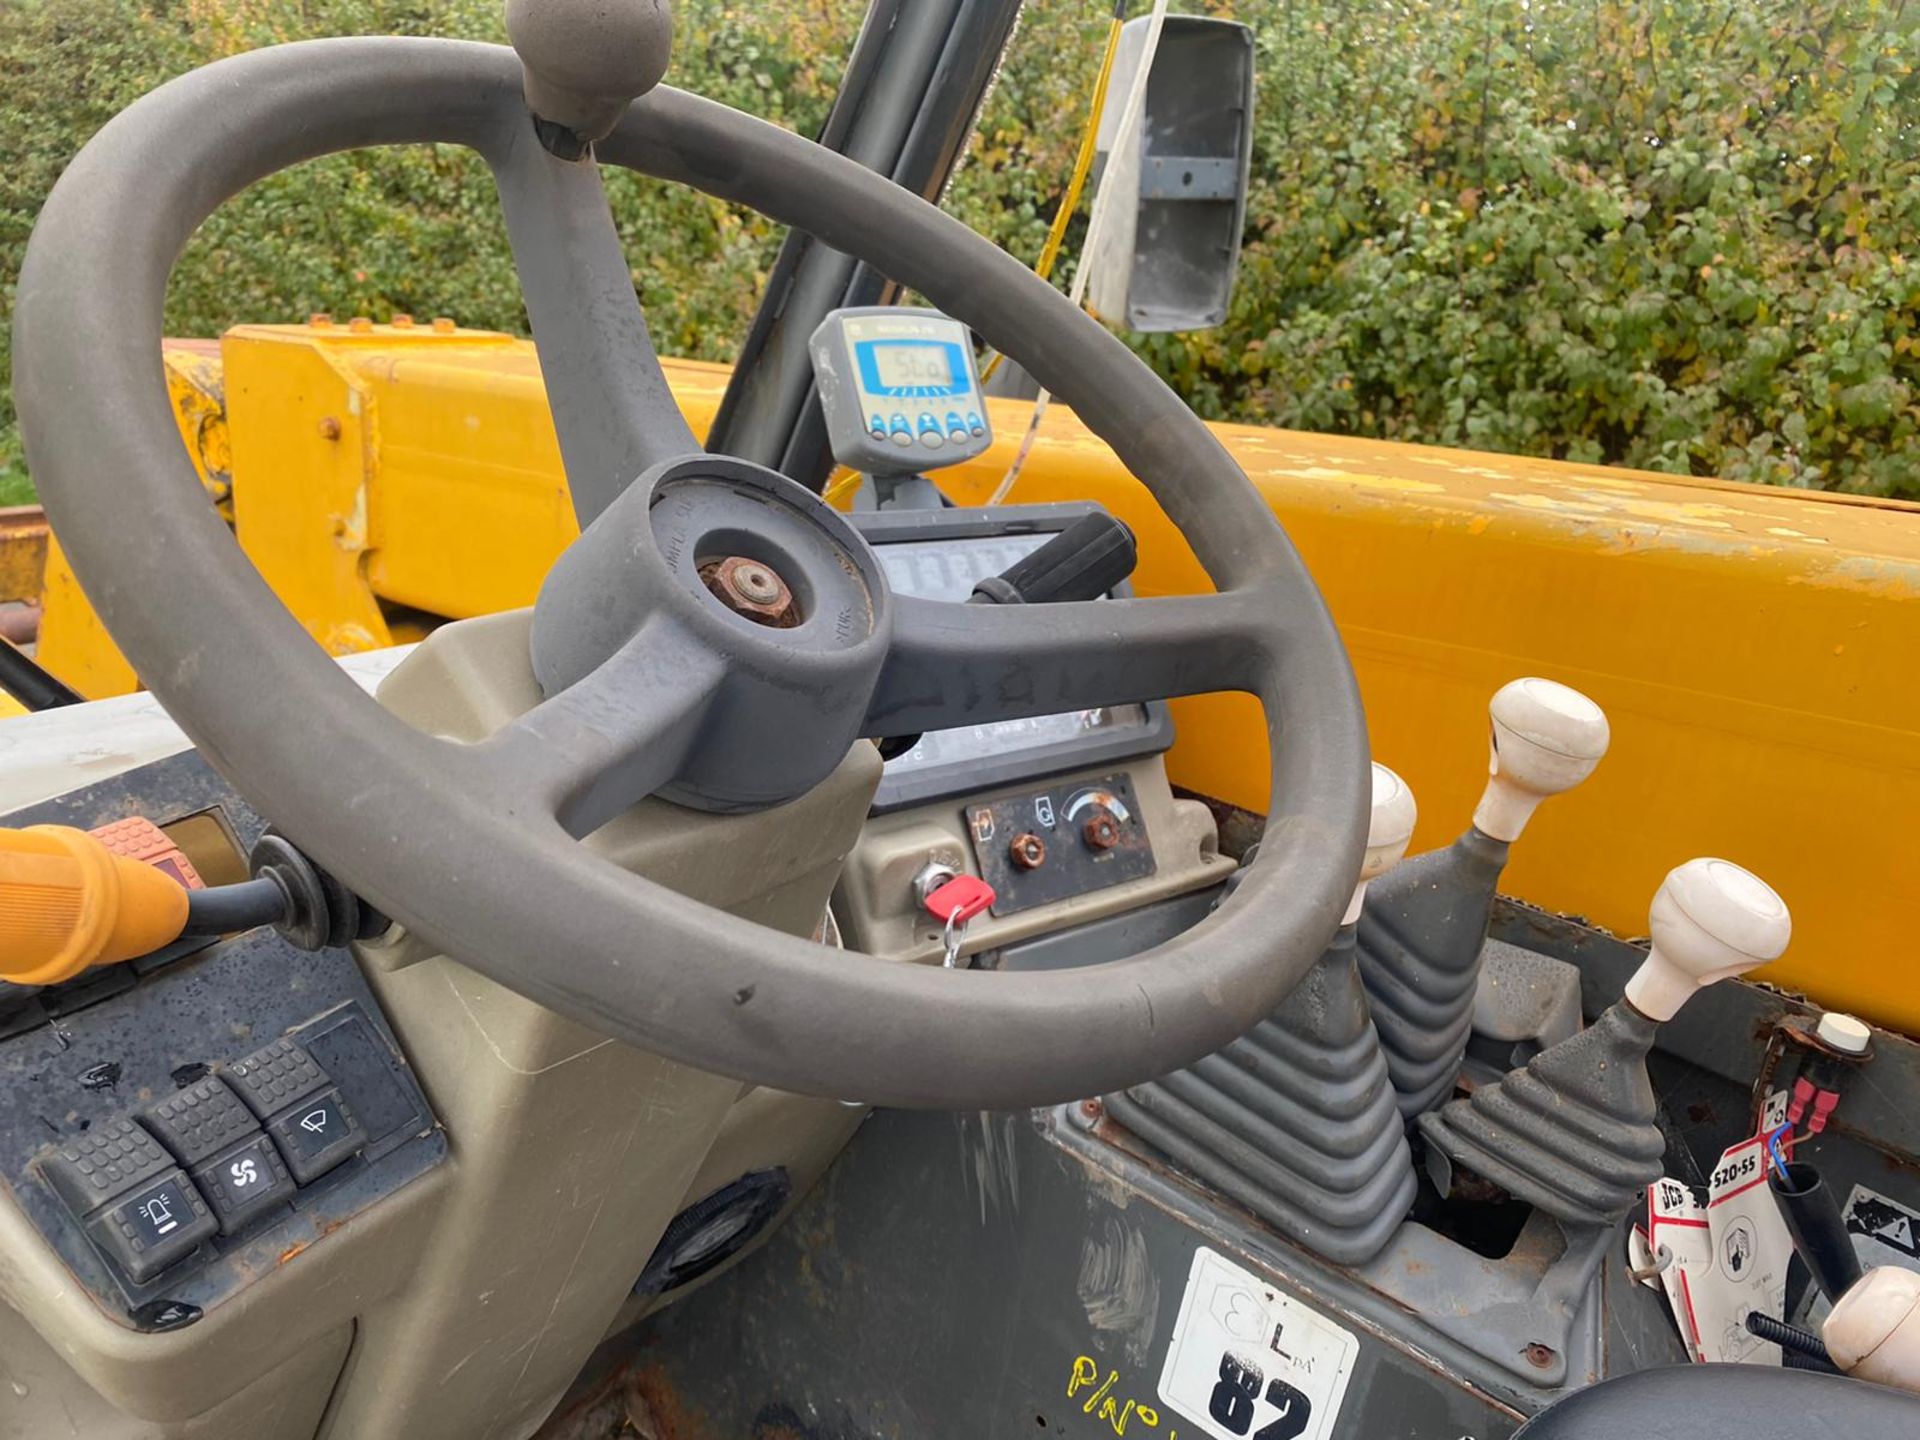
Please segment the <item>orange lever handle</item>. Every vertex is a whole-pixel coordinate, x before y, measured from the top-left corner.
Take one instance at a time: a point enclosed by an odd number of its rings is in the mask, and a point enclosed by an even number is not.
[[[67,980],[91,967],[127,961],[160,949],[180,937],[188,918],[188,890],[163,870],[116,853],[87,831],[61,826],[37,826],[24,829],[0,829],[0,980],[39,987]]]

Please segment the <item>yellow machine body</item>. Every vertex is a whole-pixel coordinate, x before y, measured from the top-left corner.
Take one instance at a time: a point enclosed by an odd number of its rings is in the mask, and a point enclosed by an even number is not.
[[[1481,784],[1487,697],[1518,674],[1559,678],[1595,698],[1611,716],[1614,746],[1591,783],[1543,808],[1504,878],[1509,893],[1632,936],[1645,930],[1645,899],[1677,857],[1717,853],[1773,878],[1796,916],[1793,948],[1759,977],[1907,1032],[1920,1032],[1914,936],[1920,933],[1920,665],[1920,506],[1221,424],[1213,431],[1274,506],[1318,580],[1347,640],[1365,697],[1375,756],[1402,772],[1422,799],[1415,849],[1441,844],[1464,827]],[[199,349],[169,354],[181,430],[216,498],[231,484],[236,533],[253,561],[315,638],[337,654],[407,641],[439,621],[531,604],[547,567],[576,531],[534,351],[525,341],[446,325],[313,322],[303,326],[239,326],[222,340],[218,367]],[[1098,500],[1136,529],[1142,555],[1134,585],[1146,595],[1204,589],[1208,581],[1142,486],[1070,414],[1054,408],[1011,501]],[[1174,781],[1199,793],[1254,809],[1266,795],[1266,753],[1256,705],[1242,696],[1175,701]],[[49,557],[41,659],[90,696],[130,689],[134,679],[92,616],[56,547]],[[1003,474],[1029,415],[1024,403],[1001,401],[992,410],[1000,441],[981,459],[938,475],[957,503],[982,503]],[[725,367],[669,360],[665,369],[695,433],[705,433],[727,383]]]

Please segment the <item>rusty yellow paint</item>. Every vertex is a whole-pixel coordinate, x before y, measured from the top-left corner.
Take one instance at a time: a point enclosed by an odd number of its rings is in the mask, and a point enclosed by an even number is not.
[[[140,687],[137,675],[112,640],[87,598],[56,537],[50,545],[46,562],[43,608],[36,657],[53,674],[80,693],[93,699],[132,692]]]
[[[1419,847],[1442,843],[1464,826],[1485,773],[1486,700],[1504,680],[1534,672],[1575,684],[1609,709],[1614,748],[1590,782],[1540,810],[1505,879],[1511,893],[1633,935],[1644,931],[1647,902],[1665,869],[1697,853],[1723,854],[1766,875],[1795,909],[1795,944],[1763,977],[1902,1029],[1920,1032],[1914,937],[1920,933],[1920,825],[1920,506],[1235,426],[1213,429],[1269,500],[1320,582],[1356,662],[1377,757],[1403,771],[1420,799]],[[532,602],[549,562],[576,533],[532,347],[489,333],[333,326],[243,327],[225,337],[226,410],[241,539],[309,631],[339,649],[433,616],[465,616]],[[1097,499],[1133,524],[1142,541],[1137,586],[1147,594],[1204,590],[1209,582],[1150,496],[1068,412],[1054,409],[1012,500]],[[1171,760],[1179,784],[1253,808],[1263,804],[1267,775],[1257,706],[1239,696],[1177,701],[1180,738]],[[999,441],[984,458],[942,476],[955,500],[978,504],[1000,478],[1027,420],[1024,405],[993,402]],[[669,361],[668,376],[697,434],[709,425],[727,379],[723,367]]]
[[[94,613],[57,542],[46,548],[42,585],[45,602],[37,653],[40,663],[73,688],[93,699],[138,689],[138,679]],[[232,461],[226,417],[223,369],[216,341],[168,340],[163,353],[167,385],[180,435],[204,486],[230,523]],[[86,424],[85,415],[76,415],[74,424]]]
[[[44,515],[37,507],[0,507],[0,602],[37,599],[41,592],[50,532]]]
[[[248,478],[234,487],[233,510],[236,535],[251,560],[290,611],[331,654],[388,647],[393,639],[364,570],[376,539],[371,517],[371,491],[378,454],[380,411],[371,388],[352,361],[353,346],[308,343],[309,330],[239,326],[221,343],[234,474]],[[405,342],[396,337],[381,336],[388,346]]]
[[[226,418],[223,367],[218,344],[210,341],[169,340],[163,353],[169,392],[180,433],[203,483],[231,521],[230,493],[233,463]]]

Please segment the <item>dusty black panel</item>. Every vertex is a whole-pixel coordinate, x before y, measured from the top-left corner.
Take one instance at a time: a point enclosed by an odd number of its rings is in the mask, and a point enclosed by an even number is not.
[[[298,952],[270,931],[255,931],[224,942],[194,941],[154,963],[118,966],[37,993],[10,986],[0,994],[0,1184],[4,1184],[89,1292],[134,1328],[153,1328],[155,1314],[190,1315],[225,1302],[241,1289],[445,1159],[447,1144],[369,988],[346,949]],[[363,1119],[372,1143],[292,1194],[244,1217],[234,1234],[203,1239],[192,1253],[138,1284],[108,1262],[41,1168],[59,1150],[119,1121],[131,1120],[284,1037],[306,1047],[350,1113]],[[244,852],[257,839],[265,824],[196,754],[187,752],[5,817],[5,825],[52,823],[91,828],[139,814],[163,825],[213,810]]]
[[[321,1067],[351,1093],[356,1116],[366,1131],[374,1154],[393,1147],[382,1143],[397,1135],[401,1141],[433,1123],[399,1056],[383,1042],[366,1016],[349,1010],[326,1016],[298,1032],[298,1037]]]
[[[965,816],[980,872],[996,891],[992,914],[1004,916],[1155,874],[1156,861],[1144,818],[1127,774],[1117,773],[1092,782],[1080,781],[1040,788],[1021,795],[966,807]]]

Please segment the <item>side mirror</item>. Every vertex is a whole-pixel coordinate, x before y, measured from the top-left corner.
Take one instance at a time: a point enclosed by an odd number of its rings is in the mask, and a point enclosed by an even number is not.
[[[1126,24],[1116,53],[1110,98],[1097,141],[1103,187],[1113,190],[1109,204],[1117,206],[1098,249],[1088,253],[1088,302],[1096,314],[1131,331],[1162,332],[1201,329],[1224,323],[1236,274],[1246,202],[1253,120],[1254,54],[1251,30],[1243,24],[1207,17],[1170,15],[1164,20],[1139,124],[1131,136],[1118,135],[1121,112],[1140,64],[1150,20],[1138,18]]]

